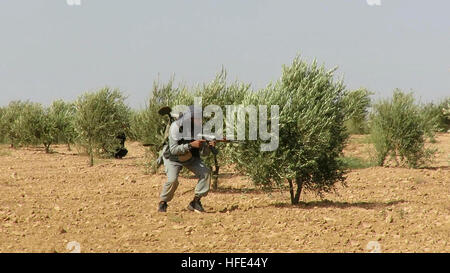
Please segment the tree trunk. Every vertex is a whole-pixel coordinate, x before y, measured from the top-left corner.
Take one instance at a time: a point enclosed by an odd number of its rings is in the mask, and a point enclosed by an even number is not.
[[[297,187],[294,194],[294,187],[292,179],[288,179],[289,186],[290,190],[291,203],[292,205],[296,205],[299,204],[299,201],[302,189],[303,183],[298,177],[296,180],[295,178],[295,182],[297,185]]]
[[[218,176],[214,174],[213,173],[212,178],[213,182],[212,188],[215,192],[218,188]]]
[[[45,144],[44,142],[45,150],[45,151],[47,154],[50,153],[50,144]]]
[[[290,194],[291,200],[291,204],[294,204],[294,190],[293,186],[292,179],[288,179]]]
[[[91,168],[94,164],[94,161],[93,148],[91,143],[93,142],[89,141],[88,153],[90,158],[90,161],[89,165]]]
[[[218,188],[218,181],[219,171],[219,167],[216,155],[214,155],[215,167],[215,169],[212,175],[213,183],[213,190],[215,190],[215,192]]]
[[[68,152],[69,151],[71,151],[71,148],[70,143],[67,143]]]
[[[91,150],[89,154],[90,158],[90,161],[89,166],[92,167],[94,166],[94,160],[93,153]]]
[[[303,181],[301,179],[297,178],[296,181],[297,186],[296,193],[294,199],[294,204],[298,204],[299,202],[300,197],[303,185]]]

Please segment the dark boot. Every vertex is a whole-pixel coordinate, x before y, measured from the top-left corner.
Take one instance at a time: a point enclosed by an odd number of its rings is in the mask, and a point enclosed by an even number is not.
[[[167,210],[167,206],[168,208],[167,202],[163,201],[162,200],[159,204],[158,212],[166,212]]]
[[[200,197],[194,197],[194,200],[190,202],[190,203],[187,208],[189,209],[187,210],[201,212],[205,212],[205,211],[200,201]]]

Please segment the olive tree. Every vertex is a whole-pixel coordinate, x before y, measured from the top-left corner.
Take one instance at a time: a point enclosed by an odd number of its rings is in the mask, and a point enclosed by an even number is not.
[[[48,111],[40,104],[27,101],[24,102],[20,101],[12,101],[3,111],[3,116],[0,123],[0,130],[3,136],[8,139],[12,147],[19,145],[32,145],[45,144],[47,153],[49,150],[49,144],[47,144],[52,137],[54,131],[48,116]]]
[[[78,136],[77,141],[81,146],[85,148],[90,158],[89,165],[93,167],[94,161],[94,154],[109,153],[115,150],[120,143],[119,139],[117,138],[118,134],[127,130],[129,126],[130,110],[128,106],[124,102],[126,98],[123,95],[118,89],[111,90],[110,88],[106,87],[96,92],[86,93],[80,96],[75,103],[76,111],[74,124]]]
[[[393,91],[393,97],[388,99],[381,100],[374,104],[373,111],[371,115],[371,138],[376,151],[376,160],[379,166],[383,166],[388,157],[396,161],[398,165],[405,164],[411,167],[415,168],[427,162],[431,157],[433,150],[425,148],[425,135],[430,132],[430,128],[423,116],[421,107],[415,103],[414,98],[412,93],[405,93],[398,89]]]
[[[297,56],[289,67],[284,65],[281,80],[256,93],[248,93],[244,101],[244,105],[256,105],[279,106],[279,148],[273,151],[262,152],[260,148],[261,140],[255,141],[247,141],[241,145],[234,157],[237,167],[249,176],[255,183],[269,188],[275,185],[282,186],[288,183],[292,204],[298,204],[303,189],[310,190],[318,194],[332,191],[335,187],[336,182],[345,182],[344,175],[344,168],[338,159],[342,152],[347,136],[344,124],[345,113],[343,99],[345,87],[342,82],[334,79],[334,70],[326,70],[324,66],[319,66],[315,60],[310,65]],[[269,128],[273,128],[274,124],[268,123]]]
[[[75,129],[75,117],[76,111],[75,104],[66,102],[62,100],[56,100],[50,105],[48,112],[49,118],[56,132],[55,133],[53,141],[59,143],[64,143],[68,145],[69,152],[71,149],[70,145],[74,143],[77,135]]]
[[[437,132],[447,132],[450,128],[450,118],[445,113],[446,108],[450,103],[450,98],[447,98],[437,103],[431,102],[426,104],[422,106],[422,113],[426,128],[427,132],[427,136],[430,136],[430,131],[432,135],[432,133]]]
[[[49,109],[42,106],[41,104],[37,103],[25,102],[13,125],[15,130],[19,130],[18,138],[21,145],[31,145],[35,146],[40,144],[44,145],[46,153],[50,153],[50,145],[55,143],[55,138],[57,131],[54,125],[54,122],[49,113]]]
[[[4,109],[3,116],[1,120],[1,133],[13,148],[20,144],[20,140],[22,136],[22,132],[19,118],[21,115],[24,108],[28,102],[17,101],[13,101],[8,104]]]
[[[343,100],[344,104],[345,116],[345,125],[349,133],[354,134],[363,134],[368,132],[368,123],[367,125],[368,113],[369,108],[371,105],[371,101],[370,96],[374,94],[366,89],[362,88],[352,91],[346,92]]]

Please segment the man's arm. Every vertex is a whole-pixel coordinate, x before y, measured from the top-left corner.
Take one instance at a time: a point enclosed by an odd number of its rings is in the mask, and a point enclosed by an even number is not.
[[[174,139],[170,134],[169,136],[169,149],[171,154],[174,155],[182,155],[186,153],[190,150],[189,144],[178,144],[178,141]]]

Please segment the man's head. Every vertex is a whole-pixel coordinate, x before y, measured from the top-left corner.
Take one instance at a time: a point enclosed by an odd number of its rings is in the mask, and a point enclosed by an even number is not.
[[[187,111],[185,111],[180,115],[179,120],[181,120],[183,122],[189,120],[194,123],[197,124],[202,124],[202,109],[193,105],[192,105],[188,107]]]
[[[193,105],[190,106],[185,108],[184,112],[180,112],[178,119],[177,118],[176,123],[178,126],[183,128],[183,138],[188,139],[188,138],[192,139],[196,138],[194,137],[202,132],[202,110],[200,107],[196,107]]]

